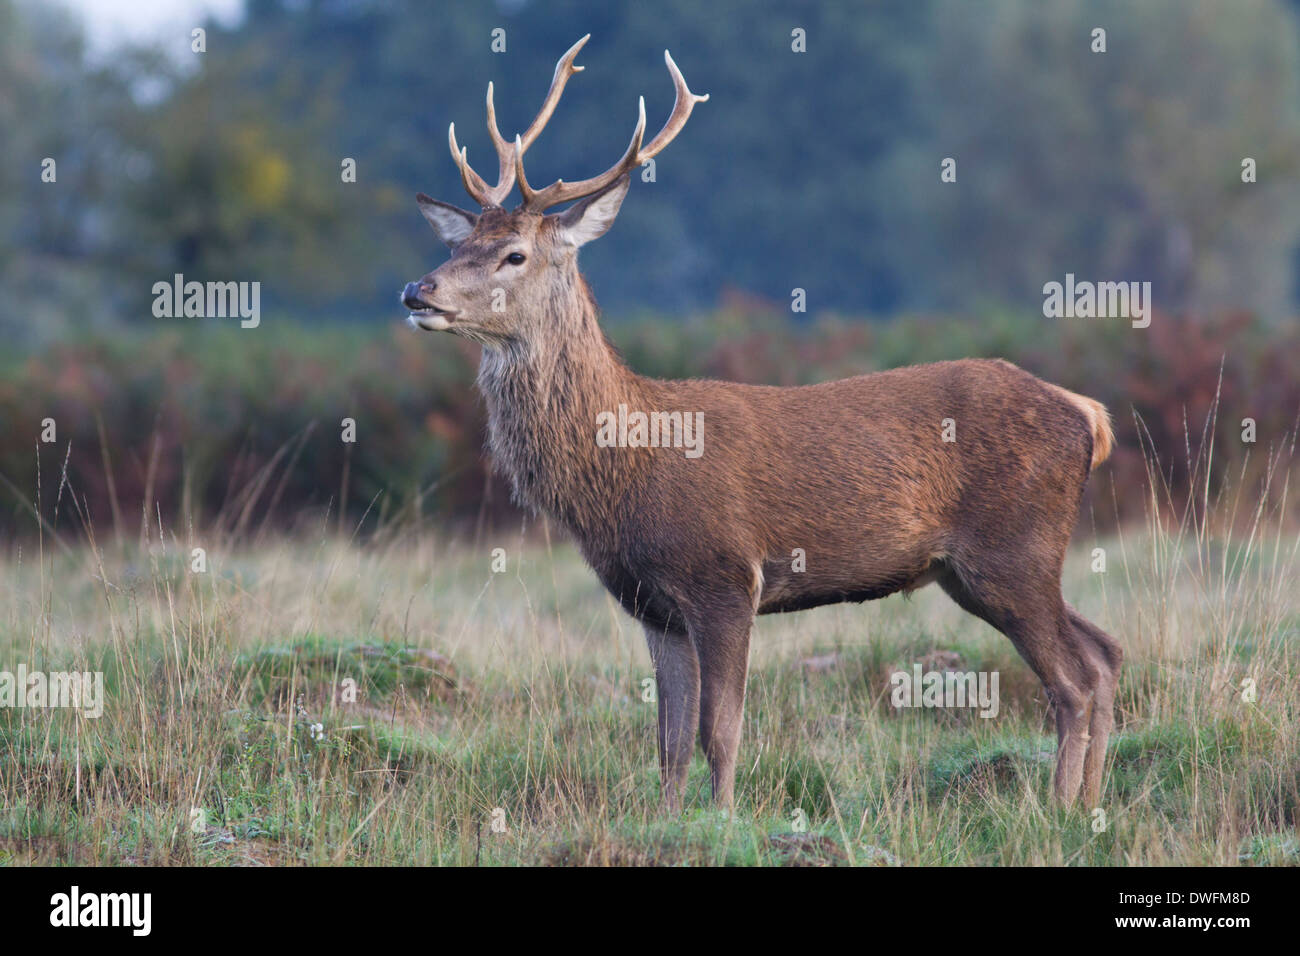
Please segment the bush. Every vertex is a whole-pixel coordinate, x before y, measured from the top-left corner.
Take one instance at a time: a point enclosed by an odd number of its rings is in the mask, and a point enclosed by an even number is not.
[[[40,511],[53,526],[79,525],[82,510],[101,534],[112,524],[133,535],[144,512],[154,523],[181,514],[236,536],[291,522],[334,520],[349,531],[366,514],[380,522],[425,516],[466,528],[519,521],[503,484],[486,473],[482,403],[473,388],[477,348],[455,338],[419,335],[402,326],[316,325],[271,320],[255,332],[201,324],[150,335],[137,331],[73,339],[42,350],[0,358],[0,533],[34,533],[39,455]],[[650,315],[608,325],[632,368],[655,377],[710,377],[777,384],[801,384],[912,363],[971,356],[1003,356],[1046,378],[1104,401],[1114,414],[1119,442],[1113,460],[1089,486],[1094,516],[1101,526],[1143,514],[1147,442],[1159,454],[1172,497],[1185,498],[1191,485],[1188,461],[1217,394],[1216,454],[1236,464],[1217,474],[1244,473],[1248,493],[1264,481],[1270,450],[1289,449],[1300,401],[1300,332],[1279,332],[1241,314],[1204,321],[1158,314],[1145,331],[1083,319],[1074,324],[1011,313],[961,317],[917,316],[876,323],[828,315],[798,326],[762,303],[746,300],[678,323]],[[356,443],[340,441],[344,418],[356,420]],[[1255,420],[1256,445],[1242,443],[1244,418]],[[45,418],[55,422],[55,443],[39,442]],[[58,494],[66,454],[68,487]]]

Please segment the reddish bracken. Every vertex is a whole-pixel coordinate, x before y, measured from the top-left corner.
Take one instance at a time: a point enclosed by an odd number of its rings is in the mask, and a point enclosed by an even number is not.
[[[1064,558],[1090,470],[1108,456],[1114,442],[1108,414],[1098,402],[1044,382],[1003,360],[966,360],[911,367],[811,386],[779,388],[710,381],[661,381],[638,376],[624,364],[599,327],[596,303],[577,268],[577,248],[609,229],[629,187],[629,172],[656,155],[680,132],[701,97],[691,93],[670,56],[664,55],[677,92],[673,112],[662,131],[644,147],[644,103],[628,151],[610,170],[592,179],[534,190],[524,177],[523,158],[557,105],[585,36],[560,59],[543,108],[525,134],[509,142],[498,132],[489,85],[488,128],[500,161],[497,185],[487,186],[449,135],[465,187],[484,210],[477,215],[419,195],[420,209],[453,253],[446,263],[405,288],[402,297],[416,326],[462,335],[483,345],[478,384],[486,400],[493,465],[511,480],[517,500],[565,525],[605,586],[644,627],[657,677],[661,774],[666,803],[679,807],[698,726],[717,802],[731,804],[754,615],[881,597],[936,582],[962,607],[1004,633],[1041,680],[1055,707],[1059,744],[1053,792],[1062,803],[1098,804],[1122,651],[1118,643],[1064,603],[1060,584]],[[596,441],[598,417],[624,406],[633,411],[703,415],[703,455],[689,458],[678,446],[606,447]],[[525,202],[512,212],[500,205],[518,182]],[[547,207],[581,199],[563,212],[547,215]]]

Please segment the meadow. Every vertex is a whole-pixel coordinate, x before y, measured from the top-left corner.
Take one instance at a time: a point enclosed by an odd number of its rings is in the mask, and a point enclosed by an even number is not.
[[[1299,537],[1264,506],[1207,495],[1176,510],[1152,493],[1147,523],[1099,538],[1081,529],[1066,565],[1065,597],[1123,642],[1126,655],[1102,808],[1059,809],[1047,799],[1056,739],[1040,685],[1003,636],[958,609],[935,587],[877,602],[760,618],[756,626],[734,815],[709,807],[707,769],[697,753],[684,813],[670,817],[659,806],[652,671],[640,628],[613,603],[571,547],[540,523],[472,542],[419,526],[360,524],[349,535],[328,514],[292,533],[210,534],[150,521],[144,541],[97,540],[92,522],[57,539],[45,532],[0,558],[0,663],[104,673],[106,701],[97,720],[75,710],[0,709],[0,863],[85,865],[448,864],[495,866],[596,864],[875,865],[1218,865],[1299,863],[1300,749],[1300,599],[1295,590]],[[1000,712],[987,720],[968,710],[897,710],[890,704],[890,674],[924,668],[999,672]],[[207,569],[194,572],[193,548],[203,547]]]

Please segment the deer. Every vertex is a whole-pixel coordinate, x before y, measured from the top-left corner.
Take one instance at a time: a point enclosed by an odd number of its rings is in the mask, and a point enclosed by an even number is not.
[[[1061,806],[1098,804],[1123,652],[1119,643],[1064,602],[1061,579],[1064,561],[1089,476],[1115,445],[1109,414],[1103,404],[1043,380],[1002,359],[965,359],[897,368],[820,384],[780,387],[707,380],[665,381],[637,375],[603,332],[593,294],[578,268],[577,251],[609,230],[628,192],[631,175],[678,137],[699,102],[667,50],[663,56],[676,91],[672,111],[661,131],[646,143],[644,96],[630,144],[615,165],[593,178],[532,188],[525,174],[524,157],[552,116],[589,34],[560,57],[542,107],[525,132],[508,141],[498,130],[490,82],[486,97],[487,129],[499,162],[495,186],[474,171],[451,123],[447,140],[466,192],[482,209],[477,214],[417,193],[420,211],[450,252],[450,258],[399,293],[412,326],[461,336],[481,346],[476,386],[484,399],[491,466],[509,481],[515,503],[562,526],[605,588],[642,627],[655,674],[661,805],[680,812],[698,733],[716,805],[732,809],[755,616],[879,598],[937,583],[960,607],[1004,634],[1041,682],[1055,717],[1058,742],[1051,794]],[[671,442],[598,443],[598,424],[623,406],[642,412],[693,415],[706,427],[698,457],[687,456]],[[517,183],[523,203],[508,212],[503,205]]]

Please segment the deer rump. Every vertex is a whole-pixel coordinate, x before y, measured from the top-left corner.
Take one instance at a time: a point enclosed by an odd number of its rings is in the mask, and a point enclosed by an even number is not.
[[[689,622],[689,607],[706,606],[726,592],[748,594],[756,613],[783,612],[910,591],[949,575],[1057,583],[1089,472],[1109,451],[1112,440],[1106,412],[1098,403],[1045,382],[1002,360],[960,360],[898,369],[811,386],[773,387],[706,381],[642,381],[648,409],[702,414],[704,427],[701,457],[689,459],[679,448],[603,449],[606,454],[649,455],[649,460],[604,527],[618,530],[617,540],[587,540],[582,549],[603,581],[630,613],[654,627],[679,627]]]

